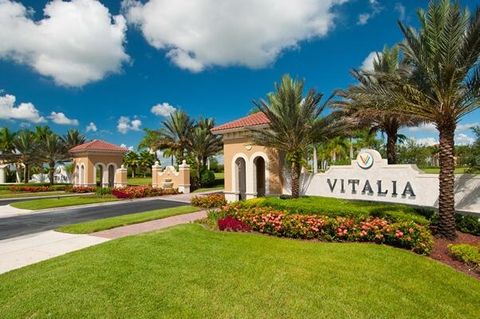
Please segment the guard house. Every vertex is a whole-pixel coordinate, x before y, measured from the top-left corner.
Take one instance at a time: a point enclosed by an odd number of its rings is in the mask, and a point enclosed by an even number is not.
[[[249,136],[249,127],[264,128],[268,126],[269,120],[263,112],[258,112],[253,114],[239,119],[213,128],[211,133],[223,135],[224,149],[225,196],[228,201],[234,201],[253,198],[267,195],[283,193],[283,164],[282,157],[277,150],[260,146],[254,144]]]
[[[96,186],[99,179],[101,187],[124,187],[127,183],[127,169],[123,167],[122,163],[124,154],[129,150],[127,149],[98,139],[79,145],[69,150],[73,158],[74,171],[73,182],[75,186]]]

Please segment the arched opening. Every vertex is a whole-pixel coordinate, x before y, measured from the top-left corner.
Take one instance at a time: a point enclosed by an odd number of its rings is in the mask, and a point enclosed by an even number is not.
[[[259,156],[254,159],[254,164],[255,168],[254,172],[255,176],[254,182],[255,192],[256,192],[258,197],[263,197],[266,193],[265,162],[264,158],[260,156]]]
[[[113,164],[110,164],[108,167],[108,187],[112,188],[113,186],[114,188],[114,182],[115,168]]]
[[[246,162],[243,158],[239,158],[235,161],[236,173],[236,185],[235,189],[239,195],[239,200],[243,200],[246,199]]]
[[[80,168],[79,181],[81,186],[84,186],[85,182],[85,168],[83,164],[82,164]]]
[[[106,184],[106,181],[104,181],[104,166],[101,164],[97,164],[95,167],[95,177],[96,185],[102,187]]]

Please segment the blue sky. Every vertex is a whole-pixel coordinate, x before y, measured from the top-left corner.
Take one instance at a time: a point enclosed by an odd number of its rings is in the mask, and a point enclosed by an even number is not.
[[[325,0],[304,0],[292,1],[266,0],[224,1],[222,6],[215,0],[182,1],[124,1],[122,10],[120,1],[75,0],[69,3],[44,1],[22,1],[0,0],[0,125],[15,129],[45,123],[61,133],[74,126],[91,138],[97,138],[134,147],[143,135],[143,128],[158,128],[165,114],[173,108],[181,108],[193,116],[213,117],[221,123],[243,116],[252,108],[252,100],[264,97],[273,87],[273,83],[285,73],[304,78],[308,87],[313,87],[328,96],[337,88],[343,88],[353,82],[348,70],[361,67],[370,54],[402,39],[397,23],[399,18],[409,24],[417,24],[415,9],[425,1]],[[457,143],[471,141],[470,125],[480,122],[480,112],[476,111],[463,120],[457,133]],[[432,126],[403,130],[406,135],[428,142],[434,142],[438,137]],[[461,1],[473,10],[478,1]]]

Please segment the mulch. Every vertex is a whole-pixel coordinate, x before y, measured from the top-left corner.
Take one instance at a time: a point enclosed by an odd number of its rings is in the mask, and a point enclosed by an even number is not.
[[[463,272],[476,278],[480,280],[480,269],[473,269],[462,262],[455,259],[449,254],[447,246],[450,244],[465,244],[480,245],[480,236],[477,236],[460,232],[457,231],[457,239],[453,241],[441,238],[435,237],[434,240],[434,244],[432,252],[430,256],[432,258],[448,265],[459,271]]]

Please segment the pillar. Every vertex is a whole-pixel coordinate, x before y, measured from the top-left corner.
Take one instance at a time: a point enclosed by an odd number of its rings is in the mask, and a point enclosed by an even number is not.
[[[160,166],[158,161],[156,161],[154,165],[152,167],[152,187],[155,188],[161,187],[161,185],[159,185],[159,176],[158,176],[161,171],[161,166]]]
[[[313,174],[317,174],[318,172],[318,168],[317,151],[315,144],[313,147]]]
[[[179,173],[180,181],[178,187],[178,191],[184,193],[184,194],[189,193],[190,193],[190,167],[186,162],[184,159],[181,165],[179,165]]]
[[[8,166],[4,165],[0,165],[0,184],[2,184],[6,183],[6,167]]]
[[[121,168],[117,169],[115,173],[114,180],[114,187],[117,188],[123,188],[127,186],[127,169],[123,166],[125,165],[121,165]]]

